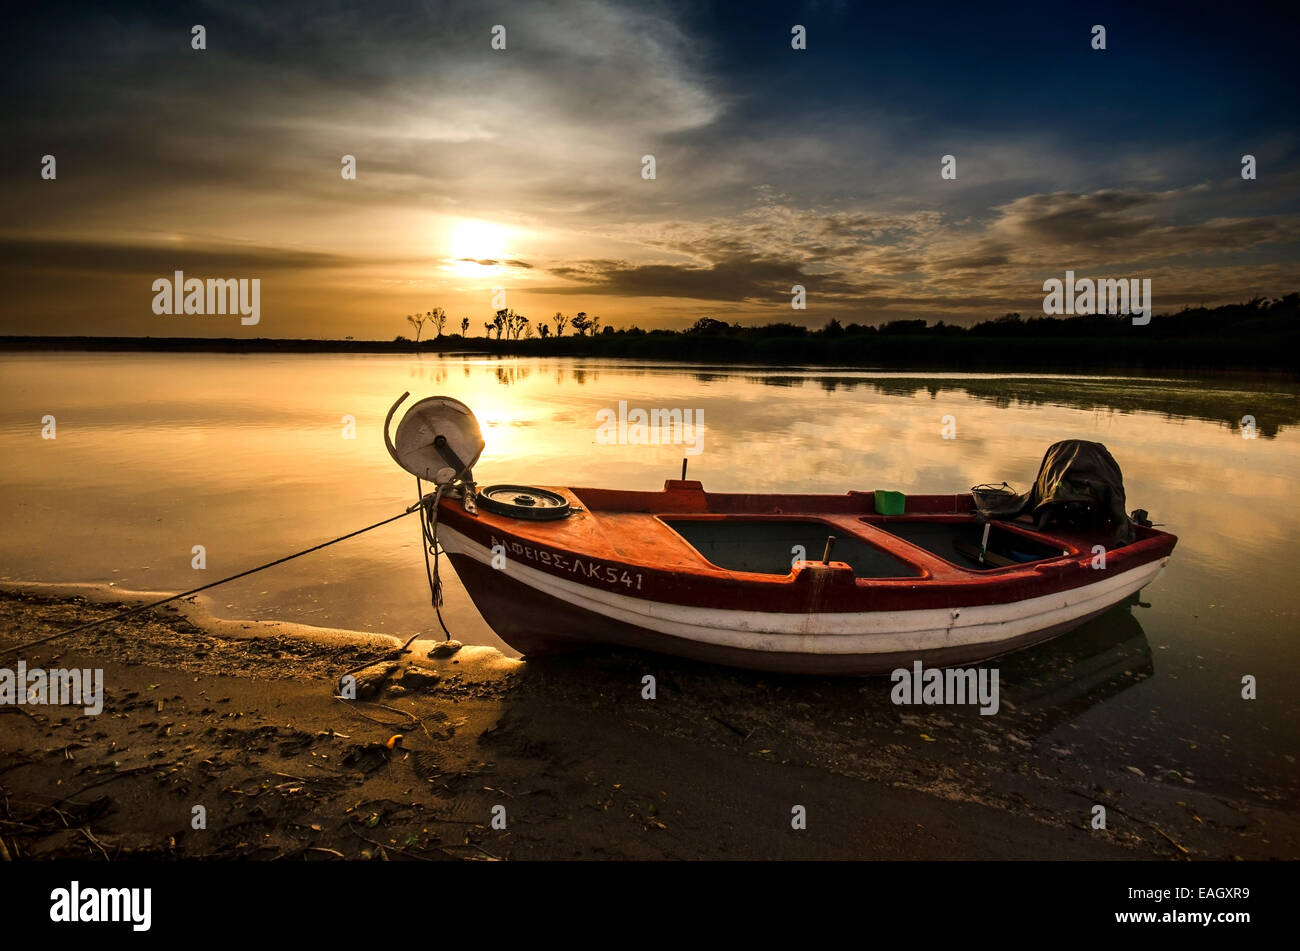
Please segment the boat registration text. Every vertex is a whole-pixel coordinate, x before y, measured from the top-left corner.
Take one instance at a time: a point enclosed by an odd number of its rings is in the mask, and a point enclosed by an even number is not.
[[[513,540],[501,539],[494,535],[491,537],[492,567],[500,569],[505,569],[507,554],[552,567],[586,579],[591,579],[612,586],[621,586],[633,590],[641,590],[643,578],[641,573],[632,573],[616,566],[531,546]]]

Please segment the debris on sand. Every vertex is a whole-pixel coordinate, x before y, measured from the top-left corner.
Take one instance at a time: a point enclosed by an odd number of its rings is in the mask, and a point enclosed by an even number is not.
[[[379,696],[390,684],[390,680],[395,672],[402,666],[399,662],[392,661],[379,663],[366,667],[352,675],[355,679],[355,695],[357,699],[373,699]]]

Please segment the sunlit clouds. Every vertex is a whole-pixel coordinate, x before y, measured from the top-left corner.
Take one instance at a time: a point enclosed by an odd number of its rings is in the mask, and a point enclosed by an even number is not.
[[[213,327],[151,314],[148,281],[173,271],[263,279],[263,336],[389,338],[403,331],[403,314],[444,306],[456,333],[464,316],[479,333],[501,288],[509,306],[536,319],[558,311],[600,313],[605,325],[682,326],[705,314],[745,322],[925,318],[964,322],[1037,307],[1043,278],[1072,269],[1150,276],[1158,311],[1286,293],[1300,287],[1297,142],[1282,89],[1268,78],[1275,35],[1264,22],[1221,31],[1216,55],[1138,14],[1115,13],[1104,63],[1046,12],[927,18],[825,5],[755,5],[740,18],[690,4],[580,2],[513,5],[426,2],[320,8],[309,4],[204,6],[209,48],[192,51],[187,27],[148,8],[77,8],[77,31],[66,30],[68,13],[42,6],[15,17],[9,70],[22,76],[24,93],[6,101],[1,331],[12,333],[211,335]],[[789,22],[808,24],[808,50],[789,49]],[[58,181],[41,181],[37,162],[48,152],[59,159]],[[1259,180],[1242,181],[1239,160],[1248,150],[1259,160]],[[807,287],[808,310],[791,312],[791,285]],[[957,179],[939,179],[942,154],[956,155]],[[356,179],[340,176],[341,156],[356,156]],[[506,49],[489,46],[496,24],[506,27]],[[656,177],[641,177],[644,155],[655,156]],[[1141,89],[1118,80],[1141,66]],[[947,64],[963,62],[960,84]]]

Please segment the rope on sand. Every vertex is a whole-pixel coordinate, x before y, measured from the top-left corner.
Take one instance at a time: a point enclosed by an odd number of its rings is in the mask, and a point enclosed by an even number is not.
[[[14,646],[0,649],[0,657],[27,649],[62,637],[126,618],[199,593],[303,556],[378,528],[424,509],[426,499],[422,498],[403,512],[365,527],[311,547],[205,585],[149,603],[130,608],[111,616],[83,624]]]

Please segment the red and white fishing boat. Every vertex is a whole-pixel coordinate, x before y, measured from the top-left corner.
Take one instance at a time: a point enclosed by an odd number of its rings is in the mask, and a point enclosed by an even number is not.
[[[614,644],[747,668],[801,673],[872,674],[909,666],[916,659],[930,666],[971,664],[1063,634],[1116,605],[1151,582],[1167,562],[1177,538],[1156,529],[1136,526],[1132,544],[1106,550],[1108,532],[1040,532],[1018,521],[993,521],[982,564],[977,558],[983,531],[970,494],[909,496],[905,516],[876,515],[873,491],[836,495],[758,495],[706,493],[698,481],[668,481],[662,493],[575,488],[549,489],[570,506],[566,518],[539,522],[486,511],[481,497],[475,515],[466,511],[462,499],[444,498],[439,505],[438,538],[483,618],[503,640],[526,656],[584,644]],[[829,561],[819,560],[828,536],[836,538]],[[1099,568],[1094,546],[1103,546],[1105,568]]]
[[[1110,609],[1151,582],[1167,562],[1178,539],[1139,521],[1120,526],[1036,528],[1029,515],[1002,519],[979,514],[972,493],[907,496],[904,514],[881,514],[880,493],[853,491],[840,495],[708,493],[699,481],[669,480],[660,492],[587,488],[498,486],[477,490],[463,475],[479,454],[471,447],[460,454],[442,449],[450,463],[440,475],[426,467],[425,477],[442,485],[436,501],[436,537],[484,619],[504,641],[527,656],[593,644],[619,645],[723,664],[770,671],[845,675],[883,673],[919,660],[930,666],[972,664],[1055,637]],[[428,426],[420,437],[407,433],[406,444],[427,450],[439,436]],[[411,454],[393,456],[410,469]]]

